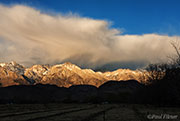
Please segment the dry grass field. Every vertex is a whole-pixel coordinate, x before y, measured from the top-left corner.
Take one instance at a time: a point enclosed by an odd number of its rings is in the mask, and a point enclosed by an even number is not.
[[[180,110],[179,108],[171,107],[156,107],[148,105],[125,104],[124,104],[6,104],[4,105],[0,105],[0,121],[146,121],[150,120],[154,121],[156,120],[161,121],[176,121],[180,120],[179,115],[180,117]]]

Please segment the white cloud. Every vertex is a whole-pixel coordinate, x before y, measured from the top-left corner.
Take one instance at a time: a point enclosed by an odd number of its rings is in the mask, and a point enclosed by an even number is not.
[[[103,20],[99,20],[77,16],[78,15],[63,15],[59,14],[53,15],[42,13],[40,11],[30,7],[21,5],[17,5],[9,7],[0,5],[0,39],[1,37],[0,46],[0,57],[1,55],[0,61],[7,61],[14,60],[27,65],[35,64],[39,63],[44,64],[48,63],[51,64],[68,60],[80,65],[84,65],[85,64],[91,67],[101,64],[117,61],[141,61],[154,62],[164,60],[166,59],[166,55],[171,54],[173,50],[169,43],[169,40],[173,40],[180,37],[173,36],[172,37],[155,34],[135,35],[120,35],[120,30],[116,29],[109,28],[110,24],[109,22]]]

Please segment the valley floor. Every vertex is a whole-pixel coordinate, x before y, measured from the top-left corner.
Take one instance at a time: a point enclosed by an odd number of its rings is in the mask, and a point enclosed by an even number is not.
[[[0,107],[0,121],[147,121],[149,120],[154,121],[158,119],[158,121],[176,121],[180,120],[180,108],[170,107],[156,107],[148,105],[126,104],[5,104],[1,104]]]

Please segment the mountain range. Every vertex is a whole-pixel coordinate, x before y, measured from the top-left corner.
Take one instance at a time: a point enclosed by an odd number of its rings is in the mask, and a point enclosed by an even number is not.
[[[118,69],[114,71],[102,72],[96,72],[91,69],[82,69],[74,64],[67,62],[62,64],[52,65],[53,66],[47,65],[34,65],[31,67],[27,68],[19,64],[14,61],[7,63],[0,63],[0,83],[1,87],[5,87],[15,85],[27,85],[46,84],[55,85],[59,87],[69,87],[73,85],[92,85],[98,87],[106,82],[110,80],[118,81],[125,80],[136,80],[139,82],[144,83],[148,80],[149,76],[149,72],[144,70],[138,70],[122,69]]]

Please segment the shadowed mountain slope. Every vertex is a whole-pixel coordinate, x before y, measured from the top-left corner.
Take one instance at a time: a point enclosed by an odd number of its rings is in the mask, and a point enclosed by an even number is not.
[[[80,102],[78,103],[87,102],[106,102],[104,101],[112,102],[127,101],[127,100],[132,102],[134,100],[130,100],[128,99],[133,99],[133,95],[132,94],[142,86],[139,82],[129,81],[125,81],[119,82],[111,81],[104,84],[100,87],[98,88],[94,86],[90,85],[75,85],[68,88],[62,87],[58,87],[54,85],[47,85],[49,84],[44,85],[40,84],[32,85],[18,85],[6,87],[1,87],[0,90],[0,103],[42,103],[61,102]],[[124,94],[125,95],[127,96],[125,98]]]

